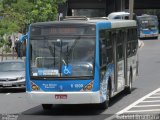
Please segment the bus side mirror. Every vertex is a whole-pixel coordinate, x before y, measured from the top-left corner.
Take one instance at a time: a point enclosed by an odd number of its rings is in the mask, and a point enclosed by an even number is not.
[[[25,57],[26,55],[26,46],[28,35],[27,33],[26,35],[22,35],[19,39],[19,41],[22,43],[18,46],[19,54],[18,56],[21,57]]]
[[[21,42],[27,40],[28,35],[22,35],[19,39]]]

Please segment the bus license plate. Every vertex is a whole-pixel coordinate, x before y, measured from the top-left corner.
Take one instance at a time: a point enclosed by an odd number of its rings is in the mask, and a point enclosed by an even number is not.
[[[55,99],[67,99],[67,95],[65,94],[56,94],[55,97]]]

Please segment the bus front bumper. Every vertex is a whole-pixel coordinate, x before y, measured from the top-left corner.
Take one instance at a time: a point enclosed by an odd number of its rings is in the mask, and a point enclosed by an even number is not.
[[[154,37],[158,37],[160,35],[158,33],[156,34],[157,33],[153,34],[145,34],[141,33],[140,38],[141,38]]]
[[[102,101],[100,97],[100,91],[96,91],[98,92],[27,92],[27,97],[30,102],[42,104],[88,104],[101,103]]]

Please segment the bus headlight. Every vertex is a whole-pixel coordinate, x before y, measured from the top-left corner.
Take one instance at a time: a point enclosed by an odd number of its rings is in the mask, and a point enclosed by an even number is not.
[[[32,90],[36,91],[39,90],[39,87],[35,85],[32,85]]]
[[[93,81],[91,82],[85,86],[83,87],[83,91],[90,91],[93,87]]]
[[[32,87],[31,85],[33,91],[35,91],[39,90],[39,87],[35,84],[32,82],[31,83]]]

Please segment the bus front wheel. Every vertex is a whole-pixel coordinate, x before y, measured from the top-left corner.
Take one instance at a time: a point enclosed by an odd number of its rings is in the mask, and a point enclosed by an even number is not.
[[[52,109],[52,104],[42,104],[43,110],[48,110]]]
[[[107,109],[109,106],[110,94],[110,88],[108,84],[106,95],[106,100],[102,103],[100,105],[100,109]]]

